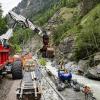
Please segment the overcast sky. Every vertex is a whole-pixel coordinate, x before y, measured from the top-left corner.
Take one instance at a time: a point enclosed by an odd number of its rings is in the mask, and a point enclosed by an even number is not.
[[[4,11],[3,14],[4,15],[6,15],[8,12],[9,11],[13,8],[18,5],[18,3],[22,0],[0,0],[0,2],[2,5],[2,10]]]

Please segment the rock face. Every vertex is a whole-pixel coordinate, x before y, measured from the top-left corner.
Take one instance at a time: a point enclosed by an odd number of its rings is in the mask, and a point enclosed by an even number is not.
[[[26,52],[24,53],[28,52],[32,52],[33,54],[34,55],[37,51],[38,50],[42,47],[42,42],[40,41],[42,41],[40,37],[37,35],[36,35],[32,38],[30,39],[32,40],[28,40],[26,44],[26,45],[23,46],[23,50],[24,48],[23,53]],[[31,44],[31,45],[30,46],[30,44]]]
[[[83,16],[89,12],[93,7],[95,7],[96,4],[100,3],[100,0],[82,0],[81,9],[81,15]]]
[[[69,53],[72,49],[74,40],[73,37],[66,37],[59,46],[60,51],[64,53],[64,54]]]
[[[70,36],[68,37],[67,37],[60,43],[59,47],[58,47],[60,52],[62,52],[63,56],[64,57],[68,59],[68,60],[72,60],[73,56],[74,44],[74,37]]]
[[[40,11],[44,9],[44,10],[48,8],[53,4],[58,2],[60,0],[22,0],[20,4],[19,2],[19,5],[13,9],[15,12],[19,14],[19,13],[26,17],[26,16],[29,17],[32,15],[32,16]]]
[[[85,76],[92,79],[100,80],[100,65],[99,65],[94,68],[89,69],[87,73],[86,72]]]

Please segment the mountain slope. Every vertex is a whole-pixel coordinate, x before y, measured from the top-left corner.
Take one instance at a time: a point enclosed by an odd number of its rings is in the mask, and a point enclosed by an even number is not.
[[[100,28],[97,27],[99,27],[97,21],[94,19],[97,19],[99,23],[99,17],[98,12],[96,11],[100,11],[94,7],[97,5],[98,1],[99,0],[21,0],[23,1],[19,4],[17,8],[14,8],[16,12],[21,13],[21,14],[30,18],[31,18],[31,20],[37,24],[48,28],[48,25],[51,32],[52,30],[53,35],[52,39],[54,45],[58,45],[60,47],[64,47],[64,48],[64,53],[61,49],[61,51],[67,58],[68,55],[66,54],[71,52],[71,51],[75,54],[73,58],[74,58],[77,60],[87,57],[93,53],[94,53],[97,51],[98,51],[99,46],[96,42],[93,37],[94,34],[96,40],[97,39],[99,42],[98,37],[98,33],[100,33],[95,30]],[[85,13],[81,15],[80,15],[82,11],[86,11],[88,17],[89,16],[91,17],[86,18],[85,15],[86,15]],[[96,9],[95,12],[97,12],[97,13],[93,13],[93,15],[90,13],[91,9]],[[86,2],[89,1],[89,5],[88,6],[91,8],[87,9],[84,5],[86,5],[87,7]],[[70,44],[75,46],[73,47],[69,47],[71,45]],[[69,49],[67,48],[71,48],[71,50],[67,51]],[[52,29],[52,26],[56,27]],[[92,18],[91,18],[92,16],[96,16]],[[67,43],[62,43],[65,41]],[[60,44],[64,44],[64,46],[63,46]],[[83,6],[80,5],[84,4]],[[87,20],[87,22],[84,21]],[[99,9],[99,4],[98,7]],[[59,48],[62,49],[63,49],[63,48]],[[84,22],[84,26],[83,24]],[[93,34],[91,34],[92,32]],[[68,43],[68,47],[67,46]],[[98,49],[97,46],[98,45]],[[51,6],[52,5],[54,6]],[[72,39],[69,39],[70,38]]]
[[[21,4],[20,2],[19,5],[17,7],[13,9],[14,11],[23,15],[27,17],[30,17],[31,15],[35,16],[33,15],[44,9],[47,9],[51,7],[51,5],[52,5],[58,2],[60,0],[22,0]]]

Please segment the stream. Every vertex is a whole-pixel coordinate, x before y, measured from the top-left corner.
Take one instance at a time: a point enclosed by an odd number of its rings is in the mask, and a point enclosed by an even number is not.
[[[95,96],[97,100],[100,100],[100,81],[93,80],[86,78],[86,77],[74,74],[73,75],[73,79],[75,79],[80,83],[85,85],[90,86],[93,92],[94,98]],[[54,75],[58,77],[57,69],[58,68],[52,67],[52,63],[49,59],[46,66],[48,70],[51,70]]]
[[[91,87],[93,91],[94,95],[95,96],[97,100],[100,100],[100,81],[93,80],[86,78],[86,77],[73,74],[73,79],[77,79],[78,82],[86,85]]]

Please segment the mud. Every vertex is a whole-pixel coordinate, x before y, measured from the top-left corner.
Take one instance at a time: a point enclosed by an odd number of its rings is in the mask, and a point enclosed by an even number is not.
[[[0,81],[0,100],[6,100],[8,94],[13,84],[13,80],[12,80],[10,75],[7,76],[1,80]]]

